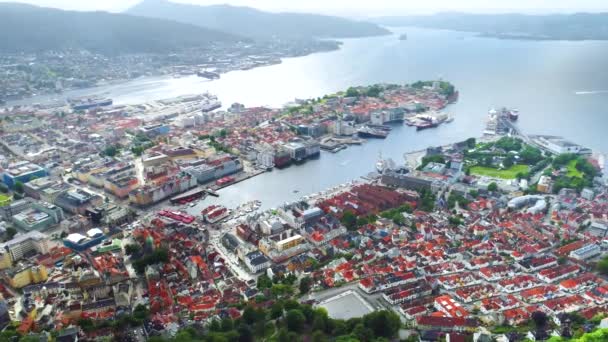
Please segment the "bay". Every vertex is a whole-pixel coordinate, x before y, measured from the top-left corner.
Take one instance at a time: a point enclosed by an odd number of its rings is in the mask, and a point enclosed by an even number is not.
[[[373,140],[361,146],[351,147],[337,154],[323,153],[320,159],[310,161],[303,165],[270,172],[222,190],[220,198],[207,200],[202,205],[217,202],[233,207],[247,200],[260,199],[268,208],[353,179],[372,171],[379,152],[401,163],[404,152],[457,141],[481,134],[489,108],[504,106],[520,109],[519,126],[527,133],[561,135],[575,142],[600,151],[608,152],[608,139],[604,139],[608,126],[608,41],[520,41],[478,37],[474,34],[439,30],[400,28],[391,36],[344,40],[341,50],[284,60],[282,64],[245,71],[230,72],[217,81],[205,81],[195,76],[174,79],[165,77],[139,79],[124,83],[66,93],[65,97],[91,94],[102,94],[112,97],[116,103],[135,103],[193,93],[208,92],[216,94],[226,106],[236,101],[249,106],[280,106],[296,98],[311,98],[346,89],[350,86],[377,83],[408,83],[420,80],[443,78],[453,83],[460,92],[460,100],[446,109],[456,120],[436,129],[419,132],[404,126],[395,127],[386,140]],[[408,40],[400,41],[397,36],[407,32]],[[43,101],[43,97],[28,101]]]

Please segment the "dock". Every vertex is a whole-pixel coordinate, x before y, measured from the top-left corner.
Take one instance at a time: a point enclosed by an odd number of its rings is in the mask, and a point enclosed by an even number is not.
[[[208,191],[211,190],[212,192],[216,192],[216,193],[218,197],[217,191],[230,186],[244,181],[257,176],[266,172],[268,171],[264,170],[256,170],[256,171],[248,173],[244,172],[237,174],[234,181],[223,185],[218,185],[214,183],[210,185],[208,185],[208,189],[206,190],[210,195],[215,196]]]

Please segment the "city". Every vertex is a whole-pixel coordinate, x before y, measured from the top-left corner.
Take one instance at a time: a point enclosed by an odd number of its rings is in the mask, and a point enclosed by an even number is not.
[[[73,2],[52,8],[16,3],[0,3],[0,28],[12,28],[0,50],[0,341],[334,341],[338,342],[373,341],[529,341],[572,342],[608,341],[608,146],[603,136],[607,121],[601,117],[608,74],[592,67],[597,52],[608,47],[602,35],[602,7],[581,15],[595,18],[582,24],[577,5],[552,18],[550,7],[513,4],[526,15],[485,13],[469,0],[462,0],[480,14],[441,14],[452,5],[428,4],[431,15],[415,15],[411,3],[392,13],[390,1],[352,3],[354,18],[331,16],[331,5],[310,3],[320,15],[299,4],[279,5],[272,1],[247,8],[235,0],[224,6],[200,1],[147,0],[126,4]],[[549,31],[548,27],[565,22],[572,25]],[[371,17],[371,8],[386,16]]]

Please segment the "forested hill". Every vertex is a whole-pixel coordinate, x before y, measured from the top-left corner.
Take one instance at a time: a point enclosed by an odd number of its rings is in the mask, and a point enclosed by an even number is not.
[[[69,11],[12,3],[0,3],[0,52],[6,53],[25,52],[34,52],[72,48],[81,49],[107,54],[154,52],[165,52],[177,49],[203,45],[213,42],[235,41],[242,39],[233,35],[192,25],[160,19],[139,17],[123,14],[115,14],[104,12],[83,12]]]
[[[238,35],[259,39],[275,38],[294,39],[362,37],[389,34],[387,30],[373,23],[357,21],[331,16],[296,13],[273,13],[261,11],[253,8],[224,5],[201,6],[175,3],[164,0],[145,0],[130,9],[125,13],[142,16],[167,19],[213,29]]]

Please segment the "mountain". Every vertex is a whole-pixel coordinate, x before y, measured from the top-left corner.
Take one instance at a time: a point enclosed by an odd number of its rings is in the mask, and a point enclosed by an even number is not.
[[[575,40],[608,40],[608,13],[588,13],[545,15],[499,14],[492,15],[480,14],[446,13],[441,13],[436,15],[424,16],[394,17],[377,18],[374,22],[390,26],[412,26],[472,32],[476,32],[484,35],[505,38],[528,39]]]
[[[390,32],[375,24],[322,15],[291,13],[270,13],[247,7],[238,7],[227,5],[200,6],[174,3],[164,0],[145,0],[129,9],[126,13],[140,16],[167,19],[214,29],[238,35],[261,39],[274,37],[290,39],[329,38],[341,38],[371,36],[386,34]]]
[[[83,12],[67,11],[13,3],[0,3],[0,52],[33,52],[71,48],[80,48],[100,53],[108,54],[162,52],[196,46],[203,46],[213,42],[227,42],[242,39],[233,35],[196,26],[159,19],[137,17],[124,14],[114,14],[103,12]]]

